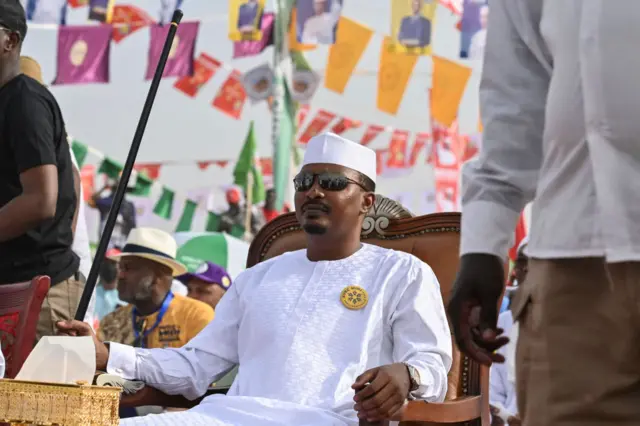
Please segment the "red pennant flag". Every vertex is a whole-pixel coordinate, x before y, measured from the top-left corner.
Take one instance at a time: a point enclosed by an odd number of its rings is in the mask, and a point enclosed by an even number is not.
[[[343,118],[335,125],[334,125],[331,131],[336,134],[339,135],[348,130],[360,127],[362,124],[361,122],[356,120],[352,120],[348,118]]]
[[[147,13],[143,10],[133,5],[119,5],[115,4],[113,11],[112,20],[111,22],[113,26],[113,38],[116,43],[118,43],[125,38],[140,29],[155,23],[154,19]]]
[[[89,0],[68,0],[68,3],[71,8],[77,8],[84,7],[89,5]]]
[[[418,157],[420,152],[424,150],[429,142],[430,137],[429,133],[421,132],[417,133],[412,148],[409,159],[409,166],[411,167],[415,166]],[[429,155],[426,156],[429,157]]]
[[[300,128],[304,122],[308,113],[311,107],[307,104],[304,105],[301,105],[298,110],[297,119],[297,127]]]
[[[153,180],[158,179],[160,173],[160,169],[162,164],[135,164],[134,167],[138,172],[144,174],[149,178]]]
[[[311,138],[323,132],[323,131],[330,123],[335,117],[335,114],[324,110],[319,110],[316,116],[307,127],[302,135],[299,139],[300,143],[304,144],[308,143]]]
[[[272,176],[273,174],[273,165],[272,158],[268,157],[264,158],[259,159],[259,163],[261,171],[263,176]]]
[[[383,173],[385,166],[385,158],[387,153],[387,149],[381,149],[379,150],[375,150],[376,154],[376,155],[377,170],[376,171],[377,175],[381,175]]]
[[[197,162],[198,167],[203,171],[207,169],[212,163],[211,161],[204,161],[202,162]]]
[[[442,169],[447,169],[458,170],[460,166],[463,153],[460,137],[459,138],[456,122],[448,129],[435,121],[432,121],[432,129],[434,149],[434,162],[436,167]]]
[[[384,127],[375,125],[369,125],[365,132],[365,133],[360,142],[360,144],[366,146],[382,132],[384,131]]]
[[[463,11],[463,4],[462,0],[439,0],[439,3],[445,7],[452,13],[457,16],[461,16]]]
[[[224,168],[228,165],[229,161],[227,160],[222,160],[220,161],[216,161],[215,163],[218,167],[223,168]]]
[[[80,171],[81,186],[82,185],[84,201],[88,203],[92,196],[95,192],[95,182],[96,166],[92,165],[83,165]]]
[[[235,69],[229,76],[218,92],[212,103],[213,106],[222,112],[236,119],[240,118],[247,96],[241,81],[241,73]]]
[[[389,147],[389,155],[387,161],[387,168],[407,168],[407,160],[406,156],[409,133],[408,131],[395,130],[392,135]]]
[[[192,98],[195,97],[200,90],[215,74],[221,66],[221,63],[215,59],[204,53],[201,53],[199,57],[194,62],[194,75],[180,78],[175,82],[174,87]]]
[[[527,234],[526,224],[525,222],[524,213],[522,213],[516,226],[515,233],[515,242],[514,246],[510,249],[509,254],[510,259],[515,262],[517,257],[517,251],[518,247]]]
[[[466,135],[462,137],[464,146],[464,154],[462,160],[463,163],[471,159],[476,156],[479,152],[479,144],[481,135],[477,135],[472,137]]]

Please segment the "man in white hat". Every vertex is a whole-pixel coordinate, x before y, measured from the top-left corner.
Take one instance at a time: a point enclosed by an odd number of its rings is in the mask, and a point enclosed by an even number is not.
[[[360,242],[362,222],[375,200],[376,158],[375,151],[330,133],[315,137],[308,144],[302,169],[295,178],[295,212],[307,238],[307,249],[286,253],[248,269],[238,276],[216,308],[216,319],[183,348],[175,350],[146,350],[111,343],[108,347],[95,338],[97,367],[129,379],[138,379],[167,393],[180,394],[192,400],[203,396],[209,386],[237,364],[241,367],[227,396],[210,395],[194,408],[183,413],[170,413],[123,421],[121,425],[191,424],[257,426],[292,424],[354,426],[362,418],[375,421],[398,412],[409,397],[442,402],[447,390],[447,374],[452,362],[452,342],[437,279],[430,267],[412,255]],[[80,335],[91,335],[91,330],[82,322],[60,324],[62,330],[71,330]]]
[[[101,320],[98,333],[102,340],[138,347],[151,348],[181,347],[194,337],[213,319],[214,313],[212,308],[205,303],[173,293],[171,289],[173,277],[186,273],[186,268],[175,260],[177,245],[172,236],[160,230],[151,228],[135,228],[131,233],[122,251],[109,258],[119,262],[117,286],[119,298],[130,305],[119,307]]]

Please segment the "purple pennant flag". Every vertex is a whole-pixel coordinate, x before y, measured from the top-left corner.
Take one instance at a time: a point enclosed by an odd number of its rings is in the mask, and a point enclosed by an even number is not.
[[[164,71],[163,77],[179,77],[192,76],[194,71],[194,61],[195,45],[199,27],[199,22],[187,22],[179,25],[174,39]],[[170,26],[168,25],[153,25],[151,28],[151,38],[148,56],[148,64],[146,74],[146,80],[152,79],[155,73]]]
[[[264,13],[261,24],[262,38],[258,41],[252,41],[250,40],[234,42],[234,49],[233,58],[237,58],[256,55],[260,53],[268,46],[273,44],[273,30],[275,18],[273,13]]]
[[[110,51],[113,29],[110,25],[100,25],[98,26],[60,26],[58,36],[57,76],[53,84],[57,85],[87,83],[109,83],[109,63]]]

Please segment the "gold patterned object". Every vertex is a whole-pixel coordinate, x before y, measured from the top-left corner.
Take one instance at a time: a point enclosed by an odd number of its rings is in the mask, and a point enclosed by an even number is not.
[[[118,412],[121,388],[114,387],[91,386],[86,384],[70,385],[23,381],[6,379],[0,379],[0,421],[14,425],[88,426],[117,426],[119,422]]]
[[[343,305],[349,309],[353,310],[357,310],[361,309],[367,305],[368,301],[368,296],[367,292],[363,288],[358,286],[353,285],[347,287],[342,290],[340,298]]]

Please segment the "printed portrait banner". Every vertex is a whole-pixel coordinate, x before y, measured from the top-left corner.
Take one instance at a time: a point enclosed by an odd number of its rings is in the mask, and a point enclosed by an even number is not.
[[[387,168],[406,168],[407,164],[407,155],[409,132],[407,131],[395,130],[392,134],[391,140],[389,146],[389,156],[387,160]]]
[[[275,15],[272,13],[265,13],[262,19],[261,28],[263,35],[259,41],[249,40],[238,41],[234,42],[233,55],[233,59],[238,58],[257,55],[262,52],[265,48],[273,43],[273,32],[275,20]]]
[[[461,36],[460,57],[475,60],[481,60],[484,55],[484,51],[489,11],[488,0],[464,0],[463,12],[461,23]]]
[[[436,208],[438,212],[454,212],[459,211],[459,199],[458,194],[459,182],[459,171],[444,170],[444,171],[436,169],[435,176]]]
[[[265,0],[229,0],[229,16],[228,27],[229,39],[235,42],[242,41],[261,41],[263,37],[262,25],[262,21],[265,4]]]
[[[421,153],[426,152],[425,163],[430,163],[431,142],[430,133],[421,132],[416,134],[412,148],[409,156],[409,160],[408,167],[414,167]]]
[[[299,43],[310,45],[316,45],[320,44],[329,45],[334,44],[336,40],[337,27],[340,20],[342,9],[342,0],[296,0],[296,36]]]
[[[192,76],[194,71],[194,61],[195,45],[199,29],[199,22],[183,22],[178,28],[164,69],[163,78],[170,77],[177,77]],[[170,26],[157,24],[151,26],[151,38],[148,55],[148,63],[146,73],[146,80],[151,80],[155,74],[156,68],[162,52],[168,31]]]
[[[431,47],[433,38],[432,33],[434,27],[435,13],[437,6],[437,0],[391,0],[391,42],[387,46],[392,52],[399,53],[405,53],[415,55],[430,55],[432,50]]]
[[[89,13],[88,17],[90,21],[91,20],[103,23],[111,23],[112,19],[115,2],[115,0],[89,0]]]
[[[98,26],[60,26],[58,33],[57,75],[53,85],[89,83],[109,83],[109,64],[112,29],[110,25],[100,25]]]
[[[193,76],[186,76],[179,79],[174,83],[174,87],[189,96],[193,98],[198,94],[201,89],[215,74],[221,66],[221,63],[215,59],[204,53],[201,53],[199,57],[194,62],[194,72]]]
[[[307,51],[316,49],[318,45],[311,45],[303,44],[298,42],[297,31],[297,9],[294,7],[291,12],[290,24],[288,34],[289,51]]]

